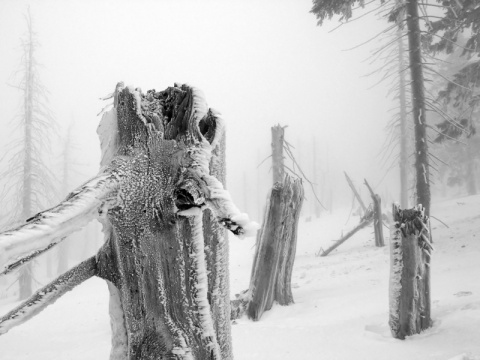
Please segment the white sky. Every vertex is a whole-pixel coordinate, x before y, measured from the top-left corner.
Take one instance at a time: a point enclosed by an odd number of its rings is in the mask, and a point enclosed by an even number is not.
[[[89,164],[88,169],[81,169],[87,175],[94,175],[99,164],[99,144],[95,130],[99,120],[96,115],[105,104],[99,98],[111,92],[118,81],[139,86],[145,91],[152,88],[162,90],[176,82],[186,82],[202,89],[210,106],[220,111],[227,122],[227,149],[228,185],[240,206],[252,200],[256,185],[258,159],[268,155],[270,144],[270,127],[277,123],[287,125],[286,138],[304,154],[309,152],[316,138],[320,171],[329,170],[329,178],[338,199],[350,198],[351,194],[343,178],[342,170],[348,171],[359,184],[365,176],[375,185],[383,176],[378,159],[392,102],[386,98],[386,86],[368,89],[376,80],[362,76],[374,69],[365,59],[379,43],[375,41],[354,51],[341,51],[363,42],[386,27],[386,22],[367,17],[328,34],[338,23],[334,20],[318,28],[314,14],[309,13],[311,0],[269,1],[264,0],[120,1],[52,1],[0,0],[0,116],[2,145],[12,135],[9,123],[18,109],[19,92],[6,85],[13,82],[12,74],[16,69],[20,55],[20,39],[26,28],[23,16],[29,3],[41,46],[36,57],[45,66],[40,76],[50,91],[51,107],[63,129],[74,118],[79,161]],[[251,200],[242,200],[244,172]],[[260,178],[268,180],[268,165],[263,166]],[[396,196],[398,189],[392,188],[387,192]]]

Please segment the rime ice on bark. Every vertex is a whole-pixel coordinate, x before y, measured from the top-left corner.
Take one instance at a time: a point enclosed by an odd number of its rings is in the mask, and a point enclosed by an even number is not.
[[[7,232],[0,234],[0,266],[2,271],[7,270],[10,265],[23,256],[27,256],[32,253],[45,248],[52,244],[56,239],[60,239],[73,232],[79,230],[98,215],[98,209],[115,190],[118,184],[115,177],[107,173],[99,176],[89,181],[70,194],[64,201],[52,209],[44,211],[36,215],[27,221],[27,223]]]
[[[430,264],[432,247],[428,230],[428,219],[424,214],[424,208],[420,205],[412,209],[402,210],[394,203],[393,208],[394,223],[391,230],[391,261],[390,284],[390,308],[389,323],[392,334],[395,338],[403,339],[407,336],[417,334],[431,326],[430,307]]]
[[[256,226],[233,203],[224,187],[224,123],[216,112],[208,108],[201,92],[186,86],[170,88],[161,92],[149,91],[143,95],[140,90],[118,83],[114,95],[114,108],[104,114],[98,130],[102,149],[102,173],[74,192],[59,206],[39,214],[22,227],[0,235],[0,246],[9,257],[21,256],[29,251],[42,251],[59,237],[66,235],[98,215],[104,227],[105,243],[95,258],[88,263],[93,267],[79,271],[77,267],[45,288],[50,295],[42,301],[44,293],[5,317],[4,322],[18,322],[22,313],[34,315],[68,288],[94,274],[108,281],[111,296],[110,309],[112,332],[111,359],[165,358],[189,360],[200,359],[232,359],[229,313],[228,244],[222,224],[236,234],[249,234]],[[8,267],[17,261],[9,259],[0,264]]]
[[[401,223],[395,222],[390,229],[391,233],[390,237],[391,241],[390,248],[390,268],[389,291],[389,322],[392,333],[397,333],[400,325],[399,322],[399,303],[401,287],[401,278],[403,269],[402,248],[402,244]],[[397,203],[393,207],[394,210],[399,207]]]

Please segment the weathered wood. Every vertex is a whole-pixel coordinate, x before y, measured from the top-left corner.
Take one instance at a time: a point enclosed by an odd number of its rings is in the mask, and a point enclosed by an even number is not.
[[[366,213],[367,211],[367,209],[360,196],[347,173],[344,170],[344,174],[349,185],[355,197],[359,203],[363,211],[362,215]]]
[[[270,309],[275,301],[282,305],[287,305],[293,302],[293,298],[291,290],[291,277],[296,248],[297,230],[299,217],[304,195],[303,187],[300,179],[293,179],[286,174],[283,183],[276,183],[273,187],[267,207],[263,225],[257,236],[256,250],[249,289],[247,296],[248,298],[247,315],[254,320],[259,320],[265,311]]]
[[[326,256],[351,237],[356,233],[367,226],[372,223],[373,219],[373,212],[367,212],[364,217],[362,221],[354,228],[348,232],[344,235],[331,246],[320,254],[320,256]]]
[[[403,339],[407,336],[417,334],[431,326],[430,272],[431,253],[433,248],[429,239],[430,237],[428,229],[429,225],[428,217],[424,216],[424,208],[420,206],[407,210],[402,210],[394,203],[393,208],[393,216],[394,222],[391,229],[391,248],[390,293],[390,310],[389,323],[392,334],[395,338]]]
[[[272,169],[273,177],[273,183],[282,182],[285,174],[283,149],[284,147],[284,126],[276,125],[271,128],[272,136],[272,163],[273,171]]]
[[[160,92],[150,91],[143,95],[139,89],[126,88],[119,82],[114,93],[114,108],[104,114],[98,131],[102,145],[101,174],[72,193],[58,206],[38,214],[20,227],[0,234],[0,266],[4,272],[16,265],[17,258],[23,257],[28,261],[61,238],[98,216],[104,227],[105,243],[101,250],[87,265],[92,265],[66,282],[73,285],[94,273],[108,281],[110,293],[110,312],[113,337],[111,359],[170,359],[199,360],[232,359],[228,277],[228,246],[225,228],[237,235],[252,235],[257,226],[234,205],[222,184],[225,178],[224,157],[224,124],[218,114],[207,107],[200,91],[185,85],[172,87]],[[32,314],[40,308],[33,297],[20,311]],[[61,289],[53,289],[52,294],[62,294]],[[45,307],[56,296],[46,298]]]
[[[374,193],[372,189],[365,178],[365,184],[369,191],[372,198],[373,204],[374,219],[373,221],[375,240],[375,244],[377,247],[381,247],[385,246],[383,232],[383,222],[381,204],[381,197],[377,194]]]
[[[223,123],[216,113],[208,109],[200,93],[187,86],[179,86],[160,92],[151,91],[146,94],[127,88],[117,88],[115,97],[117,106],[114,110],[118,125],[118,139],[110,142],[117,144],[117,150],[106,152],[115,154],[110,166],[121,181],[121,204],[110,209],[104,221],[108,242],[99,255],[102,260],[99,269],[99,274],[113,284],[111,319],[124,322],[115,328],[119,336],[126,339],[113,346],[111,354],[121,354],[127,359],[173,358],[178,359],[232,359],[229,316],[230,316],[228,286],[228,247],[224,230],[219,222],[237,234],[242,234],[245,221],[236,208],[228,202],[221,183],[224,178],[223,153],[211,156],[223,137]],[[200,210],[207,206],[211,209],[205,213]]]

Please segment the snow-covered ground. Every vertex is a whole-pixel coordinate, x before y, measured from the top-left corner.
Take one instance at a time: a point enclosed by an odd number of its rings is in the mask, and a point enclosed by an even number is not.
[[[480,195],[439,202],[433,206],[432,213],[447,224],[449,228],[432,219],[435,252],[432,261],[432,305],[433,327],[422,334],[410,337],[403,341],[391,338],[388,326],[389,247],[374,248],[372,228],[368,228],[355,235],[327,257],[314,256],[321,247],[326,248],[340,235],[342,229],[348,230],[358,222],[358,217],[354,217],[346,224],[348,213],[339,211],[312,222],[301,221],[295,266],[292,282],[295,304],[287,307],[276,306],[265,314],[260,322],[252,322],[245,318],[236,321],[232,328],[235,359],[263,359],[267,360],[298,359],[312,359],[425,360],[429,359],[448,360],[480,360]],[[108,358],[110,345],[107,285],[99,279],[92,279],[66,295],[35,318],[0,337],[0,360],[44,359],[95,360]],[[231,295],[248,287],[253,251],[254,238],[240,240],[231,237]],[[5,313],[13,304],[0,304],[0,313]],[[389,234],[385,231],[387,243]]]

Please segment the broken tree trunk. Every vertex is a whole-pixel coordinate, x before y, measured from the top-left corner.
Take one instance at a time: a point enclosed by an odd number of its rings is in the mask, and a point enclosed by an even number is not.
[[[431,326],[430,270],[431,253],[433,249],[430,239],[428,218],[424,213],[424,208],[420,206],[412,209],[402,210],[394,203],[393,208],[393,216],[394,222],[391,229],[391,243],[390,298],[390,308],[389,323],[392,334],[395,338],[403,339],[407,336],[417,334]]]
[[[344,235],[331,246],[326,250],[325,250],[319,255],[322,256],[326,256],[330,253],[347,240],[356,233],[367,226],[372,222],[374,218],[373,215],[373,211],[367,210],[367,211],[361,222],[354,228]]]
[[[16,258],[29,260],[61,238],[82,226],[98,215],[104,227],[105,243],[86,272],[78,267],[67,273],[75,276],[68,283],[68,289],[93,275],[105,278],[110,291],[110,310],[112,329],[112,344],[111,359],[168,359],[199,360],[232,359],[228,278],[228,246],[223,226],[237,235],[248,234],[256,229],[246,214],[239,213],[222,184],[224,177],[224,124],[218,114],[208,108],[200,91],[185,85],[172,87],[160,92],[152,90],[143,95],[139,89],[125,88],[121,82],[114,92],[114,108],[104,114],[98,130],[102,145],[102,170],[98,176],[73,192],[59,205],[32,218],[23,226],[0,235],[0,269],[8,270]],[[39,291],[34,300],[25,302],[16,310],[15,321],[5,317],[0,318],[0,332],[5,332],[26,320],[25,314],[37,314],[67,288],[53,284],[47,292]]]
[[[367,209],[360,196],[347,173],[345,172],[344,172],[346,179],[355,197],[359,203],[362,209],[362,216],[367,213]]]
[[[281,305],[287,305],[293,303],[293,297],[291,289],[291,279],[296,250],[297,230],[299,218],[304,196],[304,192],[301,179],[293,179],[287,174],[282,183],[276,183],[272,190],[261,229],[257,235],[256,250],[252,270],[249,289],[241,294],[237,299],[232,302],[232,319],[240,317],[246,311],[249,318],[256,321],[260,319],[263,313],[271,308],[275,300]]]
[[[381,199],[379,195],[374,193],[372,189],[368,183],[365,178],[365,184],[369,191],[372,198],[373,204],[374,220],[373,220],[375,240],[375,244],[377,247],[381,247],[385,246],[383,232],[383,224],[381,204]]]
[[[284,126],[276,125],[271,128],[272,136],[272,151],[273,173],[273,183],[282,182],[285,174],[283,150],[284,146]]]

